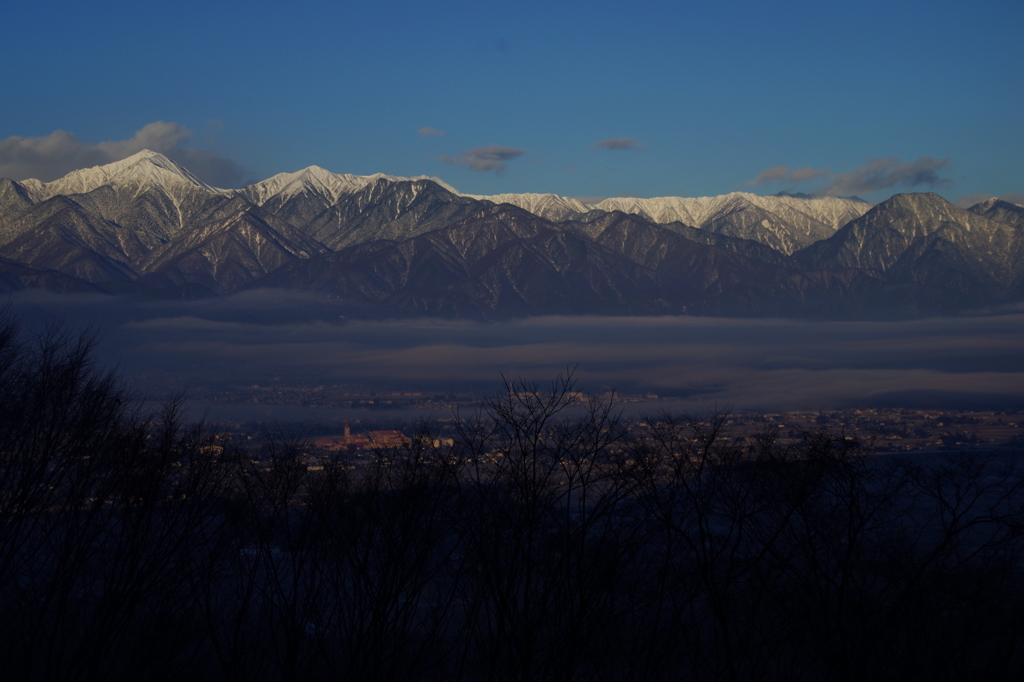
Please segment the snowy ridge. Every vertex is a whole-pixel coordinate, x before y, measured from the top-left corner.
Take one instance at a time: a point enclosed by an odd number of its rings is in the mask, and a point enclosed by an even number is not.
[[[588,212],[593,208],[575,199],[550,193],[544,194],[531,193],[515,194],[507,193],[496,195],[473,195],[469,194],[461,195],[473,199],[490,201],[498,204],[505,203],[514,205],[546,219],[555,221],[566,220]]]
[[[831,236],[839,228],[868,211],[873,205],[860,200],[836,197],[763,196],[741,192],[734,193],[713,197],[610,198],[593,205],[552,194],[465,195],[471,198],[515,205],[539,216],[554,221],[577,219],[592,210],[609,212],[618,211],[637,215],[649,221],[662,224],[679,223],[729,236],[757,241],[788,255],[817,241]]]
[[[836,197],[821,197],[807,198],[788,196],[763,196],[742,192],[735,192],[719,196],[687,198],[679,197],[660,197],[647,199],[629,198],[608,198],[593,206],[599,210],[612,211],[616,210],[641,215],[660,223],[679,222],[700,228],[726,210],[734,210],[744,203],[772,212],[784,218],[791,218],[799,214],[822,223],[834,230],[869,211],[873,204],[859,200]]]
[[[136,195],[153,188],[161,188],[171,196],[198,189],[214,194],[229,194],[229,191],[215,188],[201,181],[189,171],[161,154],[148,150],[144,150],[122,160],[99,166],[74,171],[57,180],[47,183],[36,180],[27,180],[20,183],[30,194],[36,202],[58,195],[83,194],[107,185],[120,189],[126,189]]]
[[[513,204],[542,217],[552,220],[566,220],[594,209],[610,212],[617,211],[638,215],[658,223],[681,222],[692,227],[703,227],[720,215],[747,206],[754,206],[791,220],[798,217],[818,221],[834,231],[851,220],[861,216],[871,208],[872,204],[861,200],[829,196],[808,198],[789,196],[764,196],[742,192],[735,192],[724,195],[707,197],[608,198],[594,205],[584,204],[578,200],[553,194],[523,193],[519,194],[479,195],[466,194],[462,195],[474,199]]]
[[[967,209],[973,212],[982,212],[990,209],[1000,203],[1005,203],[1022,208],[1024,208],[1024,204],[1010,201],[999,197],[993,196],[970,207]]]
[[[342,195],[356,192],[372,182],[373,176],[360,176],[345,174],[335,174],[318,166],[311,166],[295,172],[279,174],[241,189],[238,193],[258,205],[263,205],[272,198],[277,197],[287,199],[302,193],[313,193],[321,195],[332,204]]]
[[[342,196],[355,193],[379,180],[386,180],[390,182],[428,180],[438,184],[453,193],[458,194],[456,190],[437,178],[422,176],[408,178],[393,176],[381,173],[364,176],[348,174],[336,174],[317,166],[311,166],[299,171],[274,175],[270,178],[238,190],[238,194],[260,206],[275,198],[282,201],[304,193],[318,194],[331,204],[336,203]]]
[[[977,214],[981,214],[993,208],[1000,200],[998,197],[994,196],[971,206],[966,209]]]
[[[74,171],[57,180],[47,183],[34,179],[18,181],[34,203],[59,195],[84,194],[104,186],[125,190],[136,196],[149,189],[160,188],[174,198],[186,191],[199,190],[213,195],[230,196],[241,196],[260,206],[276,196],[285,200],[304,192],[316,193],[334,203],[342,196],[357,192],[375,181],[386,180],[391,182],[429,180],[456,194],[461,194],[442,180],[430,176],[400,177],[380,173],[364,176],[334,173],[315,165],[292,173],[281,173],[238,190],[216,188],[200,180],[188,170],[158,152],[143,150],[122,160],[99,166]]]
[[[48,184],[30,178],[19,183],[35,203],[57,195],[83,194],[107,185],[137,195],[154,188],[160,188],[177,202],[182,196],[197,192],[225,196],[240,196],[260,206],[275,198],[282,202],[304,193],[318,195],[332,205],[343,196],[355,193],[375,182],[430,181],[457,195],[473,199],[513,204],[539,216],[556,221],[570,219],[585,214],[593,209],[633,213],[659,223],[681,222],[694,227],[704,227],[720,215],[753,206],[775,214],[784,220],[807,219],[819,222],[834,231],[851,220],[863,215],[873,205],[859,200],[834,197],[763,196],[741,192],[712,197],[608,198],[595,205],[584,204],[578,200],[551,193],[531,193],[488,195],[463,194],[440,179],[428,176],[402,177],[380,173],[369,175],[337,174],[315,165],[295,172],[278,174],[238,190],[219,189],[202,182],[189,171],[157,152],[143,150],[125,159],[101,166],[74,171]]]

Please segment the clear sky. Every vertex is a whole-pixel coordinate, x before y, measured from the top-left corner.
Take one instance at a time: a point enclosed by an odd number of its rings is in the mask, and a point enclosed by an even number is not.
[[[780,190],[856,194],[877,202],[900,191],[936,191],[952,200],[974,194],[1024,194],[1024,52],[1021,48],[1022,0],[806,2],[562,2],[191,2],[0,2],[4,26],[0,62],[5,65],[0,108],[0,175],[51,179],[75,166],[95,164],[149,145],[183,162],[213,184],[235,185],[315,164],[342,173],[438,176],[466,193],[550,192],[577,197],[711,195],[742,189],[768,195]]]

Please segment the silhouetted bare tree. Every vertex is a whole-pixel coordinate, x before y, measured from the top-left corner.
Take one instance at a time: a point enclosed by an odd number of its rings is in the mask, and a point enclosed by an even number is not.
[[[0,548],[0,634],[3,668],[19,679],[110,679],[160,663],[168,676],[195,650],[185,576],[196,546],[196,537],[211,521],[210,509],[202,502],[224,479],[201,452],[212,438],[202,426],[184,430],[177,403],[171,403],[160,415],[141,416],[137,403],[113,374],[99,371],[93,362],[93,337],[72,334],[60,326],[51,326],[34,336],[19,335],[16,323],[8,320],[0,337]]]
[[[94,339],[54,325],[32,336],[7,317],[0,320],[0,673],[17,680],[729,680],[909,680],[1016,679],[1024,670],[1024,481],[1015,456],[970,454],[914,459],[873,454],[842,434],[815,432],[782,441],[774,431],[733,434],[726,413],[700,419],[664,414],[630,425],[610,402],[583,397],[569,372],[545,387],[514,380],[470,418],[457,418],[450,446],[427,424],[407,444],[366,453],[321,453],[304,440],[267,433],[255,444],[232,442],[203,424],[187,425],[179,399],[149,414],[115,376],[94,365]]]

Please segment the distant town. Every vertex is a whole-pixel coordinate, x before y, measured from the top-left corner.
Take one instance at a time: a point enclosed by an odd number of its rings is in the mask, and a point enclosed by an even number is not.
[[[902,452],[941,449],[966,449],[997,446],[1024,447],[1024,411],[970,411],[895,409],[851,409],[847,410],[754,415],[735,415],[726,420],[726,427],[743,433],[759,427],[775,429],[781,440],[799,440],[806,433],[823,430],[859,440],[865,449],[875,452]]]
[[[875,408],[767,413],[736,412],[723,415],[723,426],[731,439],[741,441],[754,438],[768,430],[782,443],[800,441],[809,433],[827,431],[839,436],[857,439],[867,451],[883,453],[1002,447],[1024,447],[1024,410],[974,410]],[[216,403],[243,403],[351,410],[358,416],[349,419],[311,418],[299,429],[319,447],[330,450],[345,448],[368,449],[405,444],[425,419],[444,435],[453,426],[455,413],[468,414],[486,400],[487,394],[473,392],[373,391],[352,385],[286,386],[275,383],[227,387],[190,389],[188,399]],[[596,396],[599,400],[612,400],[626,408],[637,403],[658,404],[659,396],[652,393],[623,394],[607,392]],[[267,424],[256,420],[227,422],[223,425],[241,437],[251,437]],[[640,433],[652,426],[641,417],[627,418],[630,428]],[[693,414],[696,419],[708,419],[711,413]],[[673,413],[671,400],[665,401],[664,408]],[[584,393],[573,393],[572,397],[583,401]],[[649,420],[659,409],[653,406]]]

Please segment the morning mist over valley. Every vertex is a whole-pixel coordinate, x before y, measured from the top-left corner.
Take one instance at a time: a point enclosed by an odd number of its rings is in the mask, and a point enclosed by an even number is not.
[[[0,143],[0,677],[14,681],[108,681],[827,682],[1024,680],[1024,55],[1011,34],[1024,23],[1022,2],[658,2],[220,3],[2,3]]]

